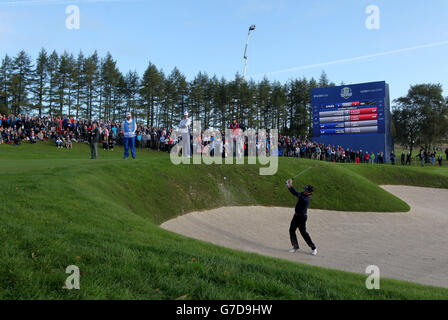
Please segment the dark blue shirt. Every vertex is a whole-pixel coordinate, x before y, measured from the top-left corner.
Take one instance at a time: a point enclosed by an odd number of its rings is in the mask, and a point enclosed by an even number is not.
[[[299,193],[293,188],[289,188],[290,192],[295,196],[298,197],[298,201],[295,208],[295,213],[298,215],[307,216],[307,210],[310,204],[311,200],[311,196],[307,196],[302,192],[303,193]]]

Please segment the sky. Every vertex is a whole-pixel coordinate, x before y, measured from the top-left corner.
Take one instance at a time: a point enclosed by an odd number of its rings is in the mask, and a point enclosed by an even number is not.
[[[61,53],[65,50],[76,55],[81,50],[87,55],[97,50],[101,57],[110,52],[123,73],[133,69],[142,74],[150,62],[168,73],[176,66],[190,81],[200,71],[232,80],[237,72],[242,73],[244,65],[243,55],[248,29],[251,24],[257,24],[249,43],[247,77],[259,81],[265,76],[272,81],[286,82],[295,78],[318,78],[324,70],[329,79],[337,84],[343,82],[347,84],[386,80],[389,84],[392,99],[405,95],[411,85],[422,83],[441,83],[448,96],[448,0],[416,1],[394,0],[319,0],[315,1],[293,0],[83,0],[76,1],[56,0],[34,0],[24,1],[0,0],[0,58],[7,54],[13,56],[23,49],[35,59],[40,48]],[[68,5],[76,5],[79,9],[79,29],[68,29],[66,23]],[[379,9],[379,29],[368,30],[366,21],[370,15],[365,11],[371,4]]]

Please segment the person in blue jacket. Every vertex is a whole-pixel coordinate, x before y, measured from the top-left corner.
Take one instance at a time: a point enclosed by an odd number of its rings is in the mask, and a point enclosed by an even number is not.
[[[299,246],[296,233],[296,231],[298,228],[303,238],[312,251],[312,255],[317,255],[317,249],[310,236],[306,229],[307,215],[307,211],[311,201],[311,196],[314,191],[314,187],[310,185],[305,188],[304,192],[298,193],[294,188],[292,184],[292,180],[287,181],[287,186],[289,190],[294,196],[298,198],[298,201],[295,208],[295,214],[290,226],[290,231],[289,229],[291,243],[293,247],[288,253],[295,253],[299,250]]]
[[[126,121],[125,119],[122,123],[122,127],[124,142],[124,158],[125,160],[129,158],[129,149],[131,150],[132,158],[132,159],[136,159],[135,144],[135,139],[136,135],[135,133],[137,128],[136,123],[134,119],[132,119],[132,114],[128,112],[126,116]]]

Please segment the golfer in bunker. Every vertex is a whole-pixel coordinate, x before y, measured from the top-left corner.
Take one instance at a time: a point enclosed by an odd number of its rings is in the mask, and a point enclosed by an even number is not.
[[[298,201],[295,208],[295,214],[293,219],[289,230],[291,242],[293,247],[288,253],[295,253],[299,250],[299,246],[296,233],[296,231],[298,228],[303,238],[312,251],[312,255],[317,255],[317,249],[306,229],[307,215],[307,211],[311,201],[311,197],[314,190],[313,186],[306,186],[304,192],[298,193],[294,188],[292,184],[293,180],[292,179],[287,181],[287,186],[289,190],[294,196],[298,197]]]

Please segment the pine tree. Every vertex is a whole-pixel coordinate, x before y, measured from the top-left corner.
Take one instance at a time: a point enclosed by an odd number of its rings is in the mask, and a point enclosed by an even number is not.
[[[239,102],[240,106],[239,113],[239,122],[249,128],[258,128],[259,126],[256,120],[257,111],[256,109],[257,103],[256,99],[257,91],[256,84],[252,79],[250,82],[244,81],[241,82],[239,93]]]
[[[31,78],[32,66],[31,59],[23,50],[14,58],[13,65],[13,74],[11,82],[12,94],[13,101],[12,106],[12,111],[17,114],[21,113],[22,109],[29,107],[28,100],[29,89],[31,82]]]
[[[112,107],[113,105],[111,119],[115,120],[119,120],[124,118],[126,113],[129,109],[126,103],[126,95],[128,94],[128,90],[127,83],[124,77],[121,72],[117,72],[117,85],[113,87],[112,94]]]
[[[53,115],[55,111],[54,106],[57,102],[58,81],[59,71],[58,73],[59,65],[59,57],[56,51],[53,51],[48,60],[48,67],[49,85],[47,93],[47,97],[49,112],[50,115]]]
[[[330,83],[328,79],[327,75],[325,71],[322,71],[321,75],[319,79],[318,86],[321,88],[329,87]]]
[[[165,126],[171,126],[179,121],[180,116],[186,111],[188,92],[188,85],[185,76],[175,67],[172,71],[166,82],[167,88],[165,99],[165,108],[168,108],[164,111],[165,113]]]
[[[151,63],[150,62],[143,75],[140,89],[140,93],[142,100],[142,104],[145,108],[146,116],[146,121],[147,125],[154,126],[155,120],[156,120],[155,115],[156,112],[155,107],[160,104],[163,99],[163,94],[164,76],[163,72],[159,71],[156,66]]]
[[[74,84],[75,104],[75,117],[78,118],[81,110],[83,98],[83,89],[85,86],[85,77],[83,72],[84,70],[84,65],[85,59],[82,51],[80,51],[74,64],[74,68],[72,74]]]
[[[67,76],[66,81],[67,93],[65,99],[65,105],[67,106],[68,116],[68,117],[72,117],[72,109],[76,100],[76,79],[77,75],[76,66],[76,61],[72,53],[67,58]]]
[[[271,91],[272,89],[271,84],[266,77],[258,84],[257,92],[257,96],[258,114],[259,114],[258,121],[260,125],[264,128],[269,128],[271,123],[272,114],[271,103]]]
[[[99,81],[99,90],[100,90],[98,95],[100,99],[99,104],[99,113],[103,115],[105,119],[110,119],[111,115],[114,113],[117,108],[115,96],[118,94],[115,92],[117,89],[121,74],[118,69],[116,65],[116,61],[112,57],[110,53],[107,53],[106,58],[102,61],[101,65],[101,69]],[[104,112],[101,111],[104,104]]]
[[[66,97],[66,92],[69,86],[70,82],[70,57],[68,53],[64,52],[60,58],[58,69],[57,84],[57,104],[59,108],[58,113],[61,117],[64,113],[64,105]]]
[[[188,101],[189,111],[192,117],[196,120],[201,119],[203,127],[208,127],[210,122],[210,97],[208,91],[207,93],[209,79],[207,74],[199,72],[194,79],[190,84],[189,89],[189,96]]]
[[[215,90],[214,105],[215,112],[218,114],[217,121],[216,125],[222,130],[224,130],[226,125],[226,120],[228,116],[228,111],[230,102],[229,91],[229,86],[225,78],[222,77],[220,81],[216,83],[217,89]]]
[[[140,89],[140,80],[137,72],[135,71],[129,71],[124,78],[126,83],[126,103],[128,110],[132,112],[135,116],[137,119],[139,115],[137,111],[141,109],[138,104],[138,96]]]
[[[95,114],[94,112],[95,104],[95,99],[99,90],[99,60],[98,55],[96,50],[93,54],[84,61],[84,67],[83,71],[85,79],[84,84],[84,96],[86,107],[85,114],[86,118],[92,119]]]
[[[286,121],[287,116],[286,105],[286,93],[287,89],[286,86],[282,85],[277,81],[272,84],[272,95],[271,99],[272,105],[272,121],[271,128],[275,128],[284,132],[285,127],[284,124]]]
[[[12,89],[11,90],[12,67],[12,62],[11,58],[6,54],[2,61],[0,69],[0,112],[5,113],[9,112],[9,104],[10,96]]]
[[[33,75],[32,93],[34,94],[35,107],[38,111],[39,116],[42,116],[42,111],[44,107],[44,103],[47,90],[48,72],[48,56],[46,51],[43,47],[37,57],[36,64]]]
[[[289,130],[286,131],[291,135],[295,135],[303,139],[307,136],[309,124],[308,109],[308,95],[309,85],[307,80],[305,78],[299,79],[291,80],[288,85],[287,101],[288,115],[288,122]]]
[[[173,81],[175,89],[174,96],[174,108],[171,114],[171,123],[179,121],[179,116],[183,115],[184,112],[187,111],[187,105],[186,101],[188,96],[188,85],[185,76],[175,67],[171,74]]]

